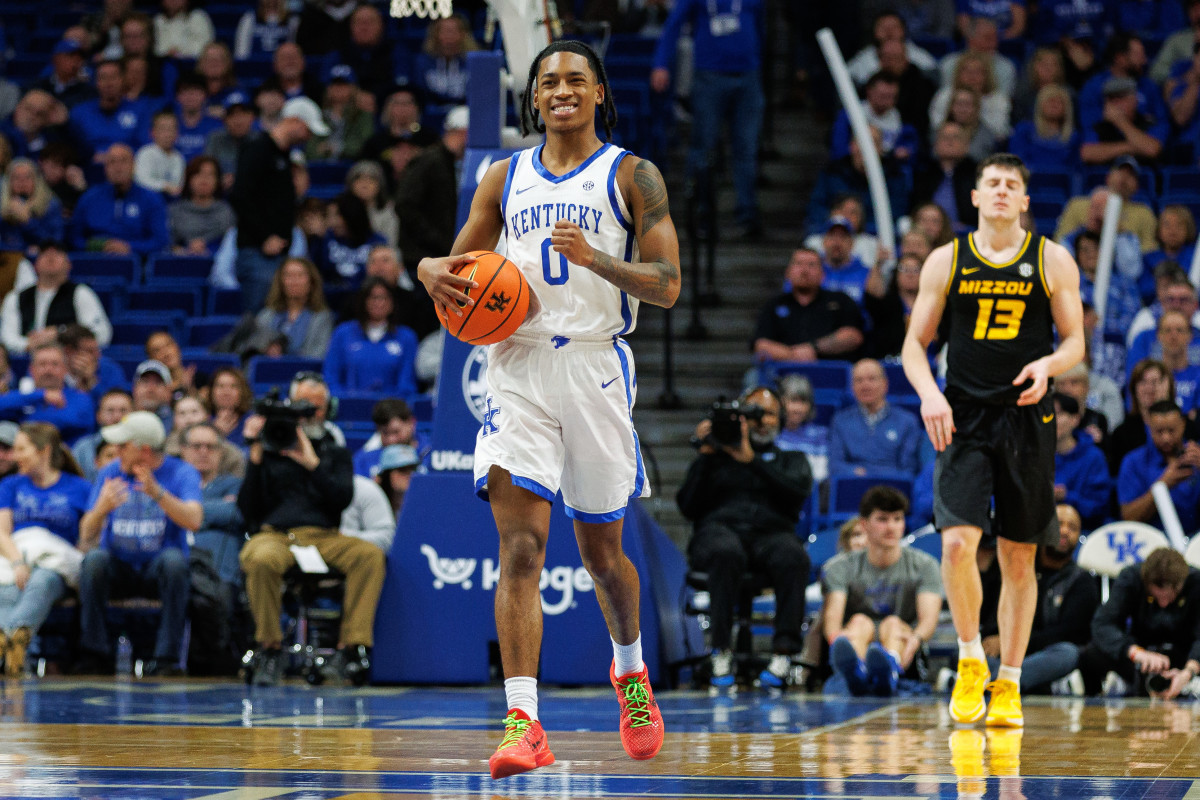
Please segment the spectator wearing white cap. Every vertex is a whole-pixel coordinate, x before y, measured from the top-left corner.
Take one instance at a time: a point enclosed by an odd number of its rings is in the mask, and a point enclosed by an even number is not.
[[[195,468],[163,452],[166,436],[162,421],[153,413],[135,410],[118,423],[101,429],[102,438],[118,447],[118,458],[100,470],[89,501],[90,510],[81,518],[79,548],[86,553],[80,580],[82,671],[105,673],[113,672],[112,646],[105,620],[105,610],[110,596],[151,596],[162,600],[162,612],[153,656],[146,672],[152,675],[182,675],[179,660],[190,585],[187,532],[197,530],[203,522],[200,475]]]
[[[306,97],[296,97],[284,103],[280,119],[267,136],[246,143],[241,152],[230,199],[238,218],[236,273],[243,294],[243,311],[256,311],[262,306],[274,275],[286,255],[295,222],[297,200],[289,154],[292,149],[303,145],[313,136],[327,136],[329,131],[316,104]]]
[[[400,219],[400,248],[409,264],[418,264],[424,257],[436,257],[451,251],[456,231],[458,169],[465,152],[469,115],[467,106],[456,106],[447,114],[441,139],[412,160],[400,176],[396,196],[396,209]]]
[[[81,436],[93,430],[94,405],[89,395],[66,384],[68,367],[63,347],[54,341],[39,345],[33,350],[28,372],[34,384],[29,391],[16,390],[0,395],[0,418],[16,422],[47,422],[56,426],[65,441],[72,443]]]

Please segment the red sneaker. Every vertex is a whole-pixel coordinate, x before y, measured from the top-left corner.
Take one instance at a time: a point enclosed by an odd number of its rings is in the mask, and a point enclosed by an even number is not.
[[[489,759],[490,774],[493,779],[503,778],[553,764],[556,758],[549,749],[546,735],[539,721],[531,721],[523,711],[512,709],[504,720],[505,734],[499,746]]]
[[[647,669],[644,665],[642,671],[625,675],[619,678],[615,676],[615,661],[610,670],[610,680],[616,690],[621,709],[620,730],[623,747],[632,758],[642,760],[653,758],[660,751],[664,738],[664,723],[649,682]]]

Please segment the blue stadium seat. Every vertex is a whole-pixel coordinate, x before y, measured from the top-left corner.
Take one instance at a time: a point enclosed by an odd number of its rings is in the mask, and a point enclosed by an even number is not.
[[[885,374],[889,384],[888,395],[915,395],[916,392],[909,381],[905,373],[901,364],[888,363],[884,365]]]
[[[195,287],[140,287],[134,286],[123,292],[122,313],[141,312],[179,311],[187,317],[197,316],[202,311],[202,292]]]
[[[344,186],[346,176],[353,161],[313,161],[308,163],[308,169],[310,180],[313,185],[323,184]]]
[[[213,287],[209,289],[206,308],[207,316],[239,315],[242,313],[242,298],[240,289],[226,289]]]
[[[1031,175],[1029,190],[1031,196],[1046,199],[1058,199],[1064,202],[1075,194],[1076,178],[1075,174],[1069,170],[1039,170]]]
[[[817,404],[842,407],[850,391],[850,362],[828,360],[816,362],[782,362],[766,361],[761,364],[759,370],[759,381],[765,385],[775,385],[779,379],[788,374],[802,374],[809,378],[814,390],[814,399]]]
[[[156,312],[142,311],[131,315],[123,313],[113,320],[113,345],[122,345],[143,347],[149,336],[157,331],[166,331],[179,341],[182,337],[185,315],[181,312]]]
[[[338,413],[338,419],[350,422],[370,421],[372,408],[380,400],[390,396],[384,393],[349,392],[338,395],[339,404]]]
[[[352,430],[348,431],[344,430],[346,444],[346,448],[353,454],[358,452],[374,433],[361,430]]]
[[[123,281],[126,286],[134,284],[138,269],[138,261],[131,255],[112,255],[82,252],[69,253],[72,266],[72,278],[78,281],[89,282],[94,278],[110,279]]]
[[[1193,167],[1167,167],[1162,170],[1162,194],[1164,198],[1164,205],[1166,196],[1175,196],[1182,197],[1187,196],[1200,198],[1200,169]]]
[[[423,395],[408,399],[415,418],[418,422],[425,422],[432,421],[434,409],[434,398],[430,395]]]
[[[240,360],[237,355],[230,353],[213,353],[203,348],[185,347],[181,349],[181,357],[184,365],[194,365],[198,374],[211,376],[216,370],[227,367],[237,369],[241,368]]]
[[[146,265],[146,283],[156,282],[157,279],[199,281],[206,282],[212,269],[213,257],[204,256],[156,255],[150,257]]]
[[[838,525],[858,513],[858,507],[863,495],[871,488],[880,484],[891,486],[899,490],[907,497],[911,496],[913,480],[911,476],[895,472],[877,472],[862,476],[830,476],[829,481],[829,511],[824,517],[824,523],[829,526]]]
[[[322,360],[288,356],[273,358],[262,356],[257,356],[250,359],[246,368],[247,379],[256,393],[264,392],[275,386],[287,387],[297,372],[310,371],[321,373],[323,365]]]
[[[333,199],[346,190],[343,184],[317,184],[315,183],[310,186],[310,190],[306,196],[327,201]]]
[[[182,344],[187,347],[196,348],[202,348],[210,346],[227,334],[239,323],[241,317],[235,316],[215,316],[211,317],[200,317],[188,319],[185,324],[185,340]]]

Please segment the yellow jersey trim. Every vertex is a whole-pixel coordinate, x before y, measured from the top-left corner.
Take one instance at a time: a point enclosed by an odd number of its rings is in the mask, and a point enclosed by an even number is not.
[[[1013,258],[1006,263],[1000,264],[991,261],[982,256],[976,248],[973,238],[973,234],[967,234],[967,240],[970,248],[975,257],[981,262],[989,267],[998,268],[1004,268],[1012,265],[1016,263],[1024,256],[1032,237],[1031,233],[1027,232],[1021,247]]]
[[[1048,283],[1045,276],[1044,265],[1044,251],[1046,240],[1044,237],[1040,243],[1038,250],[1037,267],[1039,276],[1047,297],[1050,298],[1052,294],[1048,287]]]
[[[953,242],[952,259],[952,264],[949,276],[944,288],[944,295],[948,297],[950,294],[950,290],[954,280],[958,264],[959,240],[956,236],[952,241]]]

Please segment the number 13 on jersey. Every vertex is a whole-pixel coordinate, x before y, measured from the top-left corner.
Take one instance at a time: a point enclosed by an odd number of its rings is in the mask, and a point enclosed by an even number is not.
[[[1005,299],[978,298],[979,310],[973,335],[973,339],[1006,340],[1014,339],[1019,333],[1022,318],[1026,308],[1025,300]]]

